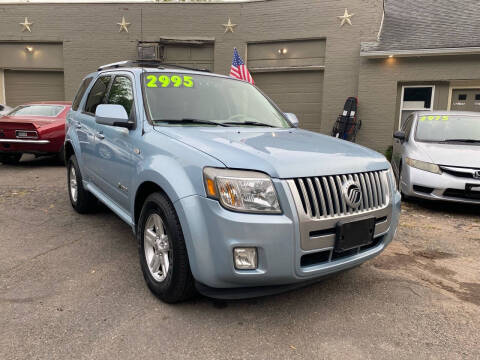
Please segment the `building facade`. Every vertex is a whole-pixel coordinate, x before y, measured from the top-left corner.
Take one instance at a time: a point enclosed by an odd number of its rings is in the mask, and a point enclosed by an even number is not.
[[[348,96],[358,96],[362,128],[357,137],[358,142],[383,152],[392,142],[392,134],[409,110],[419,108],[446,109],[467,94],[466,107],[475,107],[476,89],[480,87],[480,67],[475,66],[480,56],[476,52],[423,55],[409,55],[407,51],[425,49],[422,39],[416,38],[415,49],[395,40],[402,39],[398,16],[405,27],[413,26],[404,10],[395,5],[394,0],[355,0],[262,0],[249,2],[209,3],[124,3],[0,4],[0,101],[13,106],[29,101],[72,99],[82,77],[104,64],[138,57],[139,47],[168,62],[209,69],[222,75],[229,72],[234,46],[246,60],[256,84],[280,105],[283,111],[297,113],[303,128],[329,134]],[[437,38],[429,47],[437,49],[443,40]],[[415,6],[414,1],[406,0],[411,6]]]

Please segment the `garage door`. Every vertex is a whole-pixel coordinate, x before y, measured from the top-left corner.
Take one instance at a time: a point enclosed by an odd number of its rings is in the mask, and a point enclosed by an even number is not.
[[[480,89],[476,88],[476,89],[469,88],[467,89],[455,89],[452,91],[452,95],[451,110],[460,111],[476,111],[476,112],[480,111]]]
[[[257,86],[263,91],[285,112],[295,113],[299,119],[302,128],[314,131],[320,131],[321,117],[321,110],[323,86],[323,72],[315,71],[293,71],[287,72],[255,73],[252,75]]]
[[[64,77],[63,72],[37,71],[21,71],[5,70],[5,87],[6,103],[11,107],[30,102],[39,101],[60,101],[64,100]]]

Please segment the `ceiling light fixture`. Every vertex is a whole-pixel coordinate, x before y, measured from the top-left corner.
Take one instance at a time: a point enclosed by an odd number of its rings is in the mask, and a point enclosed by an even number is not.
[[[34,50],[33,46],[26,46],[25,49],[26,52],[31,54],[32,52],[33,54]]]

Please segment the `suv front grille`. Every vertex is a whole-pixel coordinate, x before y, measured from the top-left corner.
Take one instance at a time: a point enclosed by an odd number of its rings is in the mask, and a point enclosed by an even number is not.
[[[308,217],[314,219],[319,219],[344,216],[375,210],[385,207],[389,202],[389,189],[387,171],[377,171],[343,175],[300,178],[294,179],[294,183],[300,199],[303,210]],[[346,201],[342,188],[347,181],[354,181],[359,187],[361,195],[361,200],[360,205],[356,208],[349,206]]]

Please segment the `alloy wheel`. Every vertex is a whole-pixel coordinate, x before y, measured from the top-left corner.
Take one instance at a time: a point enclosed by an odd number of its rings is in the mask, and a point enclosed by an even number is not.
[[[149,216],[145,224],[144,233],[144,249],[146,262],[151,275],[158,282],[163,282],[166,278],[170,269],[171,257],[171,253],[169,239],[161,216],[155,213]]]

